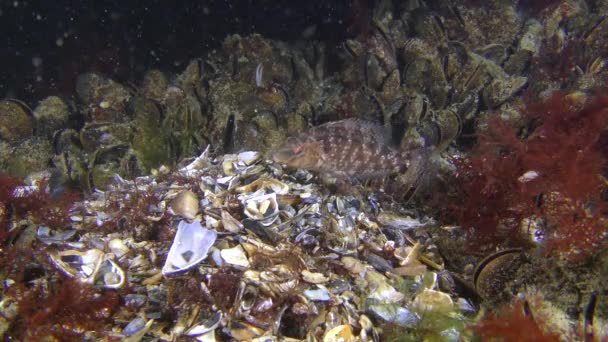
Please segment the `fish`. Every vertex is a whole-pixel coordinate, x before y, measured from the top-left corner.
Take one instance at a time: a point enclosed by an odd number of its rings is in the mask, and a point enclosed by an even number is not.
[[[361,180],[367,180],[420,169],[425,156],[424,148],[400,148],[391,143],[391,133],[384,126],[370,121],[350,118],[326,123],[315,127],[295,137],[288,138],[285,144],[277,149],[272,154],[272,159],[278,163],[285,164],[288,168],[305,169],[332,177],[340,178],[344,177]]]

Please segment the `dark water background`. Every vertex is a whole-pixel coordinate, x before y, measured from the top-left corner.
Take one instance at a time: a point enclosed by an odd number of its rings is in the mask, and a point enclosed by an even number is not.
[[[262,0],[214,1],[108,0],[96,1],[0,0],[0,31],[4,42],[0,46],[0,97],[15,97],[27,101],[34,101],[51,94],[69,95],[74,93],[74,82],[77,75],[89,71],[100,72],[122,82],[137,82],[145,70],[152,68],[180,72],[190,59],[203,56],[211,49],[218,47],[227,35],[235,33],[243,35],[259,33],[269,38],[289,41],[304,38],[339,42],[349,36],[356,35],[361,17],[369,17],[368,8],[373,8],[373,1],[322,1]]]

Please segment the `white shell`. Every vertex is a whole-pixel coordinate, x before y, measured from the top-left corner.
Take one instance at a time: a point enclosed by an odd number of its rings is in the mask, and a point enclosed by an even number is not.
[[[450,296],[446,293],[429,289],[425,289],[425,290],[417,295],[414,300],[412,304],[416,307],[423,311],[431,311],[444,313],[446,314],[454,310],[454,305],[453,301]]]
[[[173,213],[182,217],[190,221],[194,220],[200,209],[199,202],[197,196],[192,191],[186,190],[179,193],[171,202],[170,206]]]
[[[217,234],[215,231],[206,229],[201,226],[200,221],[195,221],[191,223],[184,221],[180,221],[177,228],[177,232],[168,254],[167,259],[162,269],[162,273],[165,277],[176,273],[186,271],[199,263],[206,258],[210,247],[214,244],[217,238]]]
[[[235,266],[245,268],[249,268],[250,264],[243,248],[239,245],[235,246],[236,247],[220,250],[220,254],[223,260],[228,264]]]
[[[276,197],[276,193],[264,194],[260,191],[254,193],[254,195],[249,197],[240,197],[245,207],[244,214],[248,217],[259,221],[263,226],[268,226],[274,223],[278,218],[279,209]]]
[[[535,179],[539,176],[539,173],[537,171],[531,170],[526,172],[518,178],[518,181],[522,183],[525,183],[531,181]]]
[[[126,255],[130,250],[128,246],[126,245],[122,239],[121,239],[116,238],[109,241],[108,246],[111,252],[119,259]]]
[[[227,231],[231,233],[237,233],[244,229],[244,228],[241,222],[240,222],[231,215],[227,211],[223,210],[221,212],[221,219],[222,225],[225,231]]]
[[[261,155],[259,152],[255,151],[246,151],[238,154],[238,161],[243,163],[248,166],[253,164],[259,160],[261,159]]]
[[[340,325],[333,328],[326,333],[323,338],[323,342],[349,342],[354,340],[354,336],[352,330],[352,328],[348,325]]]
[[[188,336],[201,336],[214,331],[219,325],[223,316],[221,312],[217,312],[207,320],[198,324],[196,324],[187,330],[185,334]]]
[[[103,252],[98,249],[92,249],[85,252],[74,250],[61,251],[57,253],[49,253],[51,260],[59,270],[68,276],[81,279],[84,282],[94,276],[103,259]]]
[[[302,277],[303,280],[309,283],[317,284],[321,284],[326,282],[329,281],[329,277],[327,277],[321,273],[311,272],[307,270],[303,270],[301,273]]]
[[[303,291],[303,295],[308,299],[312,301],[329,301],[331,298],[329,291],[324,287],[316,287],[318,288],[314,288],[308,289]]]

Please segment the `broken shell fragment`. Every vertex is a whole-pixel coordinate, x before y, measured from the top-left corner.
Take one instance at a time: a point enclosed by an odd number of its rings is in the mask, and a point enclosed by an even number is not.
[[[289,192],[290,188],[287,184],[275,179],[262,177],[246,185],[240,186],[234,190],[240,193],[251,192],[255,192],[261,189],[268,190],[277,194],[278,195],[285,195]]]
[[[354,274],[360,274],[366,270],[366,265],[357,259],[353,257],[347,256],[341,257],[341,261],[345,268],[350,272]]]
[[[197,196],[192,191],[186,190],[177,194],[177,196],[171,201],[170,208],[173,214],[183,217],[189,221],[193,221],[200,210],[199,202]]]
[[[37,239],[44,243],[48,245],[55,243],[55,244],[59,244],[63,243],[72,238],[75,234],[77,230],[59,231],[54,231],[49,228],[44,226],[39,226],[36,232]]]
[[[420,317],[413,312],[397,304],[373,304],[375,305],[370,305],[367,311],[372,315],[382,321],[392,323],[404,327],[413,327],[419,321]]]
[[[369,299],[377,300],[377,302],[382,303],[395,303],[403,301],[406,297],[401,293],[399,292],[393,287],[388,283],[388,278],[378,272],[374,271],[368,271],[365,275],[365,279],[369,284],[370,292]]]
[[[434,223],[431,219],[426,222],[423,222],[418,219],[413,218],[409,216],[403,216],[390,212],[386,211],[380,213],[377,217],[378,222],[382,225],[389,226],[393,228],[406,230],[413,229],[430,225]]]
[[[264,330],[250,324],[242,322],[237,321],[233,321],[228,328],[228,333],[229,331],[230,336],[240,341],[250,341],[254,339],[263,335],[264,334]]]
[[[539,173],[537,171],[531,170],[530,170],[521,175],[518,179],[519,182],[524,183],[531,181],[535,179],[539,176]]]
[[[262,157],[261,153],[254,151],[245,151],[247,152],[242,152],[237,155],[233,154],[225,155],[222,163],[222,168],[225,175],[231,175],[252,176],[261,173],[264,169],[263,165],[256,164]]]
[[[137,317],[128,324],[122,331],[122,333],[125,337],[123,341],[128,342],[133,342],[140,341],[143,337],[150,329],[155,320],[150,319],[146,322],[142,317]]]
[[[162,275],[168,276],[185,271],[195,266],[207,257],[209,249],[215,242],[217,238],[217,233],[212,230],[206,229],[201,226],[200,221],[195,221],[191,223],[184,221],[180,221],[177,228],[177,232],[168,254],[167,259],[162,269]]]
[[[326,333],[323,339],[323,342],[346,342],[353,341],[354,337],[352,329],[349,325],[340,325],[333,328]]]
[[[125,244],[123,240],[117,238],[109,241],[108,246],[111,252],[115,255],[117,259],[119,259],[126,255],[129,251],[129,247]]]
[[[226,211],[222,209],[221,214],[221,219],[222,225],[225,231],[227,231],[231,233],[236,233],[240,232],[244,228],[242,223],[236,219]]]
[[[261,153],[260,153],[256,151],[246,151],[238,154],[238,161],[239,163],[243,163],[244,165],[249,166],[261,160]]]
[[[438,291],[426,289],[418,294],[415,298],[413,302],[413,306],[423,311],[430,311],[442,313],[446,314],[454,310],[454,305],[453,301],[450,296],[446,293]]]
[[[328,301],[332,298],[331,297],[328,291],[325,287],[319,287],[315,289],[308,289],[303,292],[304,296],[308,299],[312,301]]]
[[[239,245],[232,248],[222,249],[220,252],[221,257],[227,264],[241,268],[249,268],[250,264],[248,259],[243,248]]]
[[[302,277],[303,280],[309,283],[316,284],[321,284],[326,282],[329,281],[329,277],[327,277],[321,273],[311,272],[307,270],[303,270],[301,273]]]
[[[221,312],[218,311],[213,315],[202,323],[194,325],[190,329],[186,331],[186,336],[201,336],[214,331],[220,324],[221,320],[223,316]]]

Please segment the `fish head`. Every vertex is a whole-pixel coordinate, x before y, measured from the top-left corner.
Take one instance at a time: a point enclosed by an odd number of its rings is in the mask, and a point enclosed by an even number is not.
[[[311,140],[291,137],[287,139],[286,143],[281,147],[275,150],[272,154],[272,159],[278,163],[285,164],[291,168],[316,169],[321,157],[321,146],[319,142]]]

